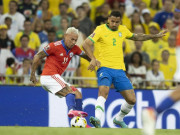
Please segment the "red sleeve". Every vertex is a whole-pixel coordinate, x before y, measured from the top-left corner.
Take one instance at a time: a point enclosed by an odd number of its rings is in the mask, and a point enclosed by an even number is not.
[[[54,43],[51,43],[49,44],[43,48],[43,50],[46,54],[48,56],[52,54],[53,54],[55,49],[54,50],[54,46],[55,48]]]
[[[76,45],[76,50],[75,54],[77,55],[81,55],[82,51],[79,46]]]

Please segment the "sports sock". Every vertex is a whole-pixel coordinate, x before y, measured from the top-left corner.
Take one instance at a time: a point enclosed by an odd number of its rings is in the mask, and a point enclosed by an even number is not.
[[[82,99],[75,99],[76,105],[76,110],[82,111]]]
[[[126,102],[124,102],[121,106],[121,110],[120,111],[116,117],[116,120],[119,121],[123,121],[123,119],[125,116],[126,115],[130,112],[134,105],[129,104]]]
[[[160,104],[157,108],[156,110],[158,114],[159,114],[168,108],[169,108],[176,102],[170,97],[166,97]]]
[[[75,110],[75,94],[70,93],[66,95],[66,103],[68,107],[68,111],[73,110]]]
[[[99,119],[100,121],[101,119],[101,117],[104,112],[104,105],[106,100],[103,96],[99,96],[97,99],[96,103],[95,112],[95,117]]]

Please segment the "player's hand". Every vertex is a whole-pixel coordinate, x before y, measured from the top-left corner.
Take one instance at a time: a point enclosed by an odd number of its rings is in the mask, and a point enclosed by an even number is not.
[[[96,59],[92,59],[90,62],[90,65],[88,66],[88,70],[92,71],[96,69],[95,68],[97,64],[96,63]]]
[[[157,37],[155,38],[160,38],[164,36],[165,36],[168,31],[169,30],[163,30],[163,31],[155,35]]]
[[[99,69],[101,65],[101,62],[96,59],[96,65]]]
[[[31,82],[33,82],[34,86],[37,82],[37,80],[34,74],[31,74],[30,79]]]

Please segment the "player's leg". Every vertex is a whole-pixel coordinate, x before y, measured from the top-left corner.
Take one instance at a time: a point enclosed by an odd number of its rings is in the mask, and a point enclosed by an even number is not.
[[[61,98],[61,97],[65,97],[66,99],[66,103],[68,107],[68,111],[73,110],[77,109],[76,108],[75,97],[74,91],[69,87],[61,76],[57,74],[58,75],[46,76],[41,76],[40,80],[41,84],[44,87],[42,88],[47,88],[44,90],[47,90],[52,93]],[[71,116],[78,115],[82,115],[80,114],[84,115],[84,112],[80,111],[78,111],[74,112]],[[87,112],[86,115],[87,117]]]
[[[101,126],[100,122],[101,120],[102,114],[103,116],[104,110],[105,102],[108,96],[109,90],[112,83],[112,79],[107,70],[107,68],[101,68],[97,71],[98,83],[99,89],[98,96],[95,107],[95,117],[90,117],[90,123],[93,124],[96,128],[100,128]]]
[[[79,93],[79,90],[73,86],[70,86],[70,87],[74,92],[75,96],[76,110],[78,110],[82,111],[82,95],[80,91]]]
[[[122,127],[123,128],[128,128],[128,127],[124,122],[123,120],[124,118],[131,110],[133,108],[136,101],[136,99],[132,84],[131,84],[129,79],[126,76],[125,72],[121,70],[119,71],[117,71],[119,72],[115,74],[118,76],[115,77],[114,82],[113,82],[116,89],[120,94],[124,97],[125,101],[121,106],[121,108],[119,112],[115,118],[114,118],[113,122],[118,125]]]
[[[172,106],[175,103],[180,100],[180,86],[178,86],[172,93],[163,100],[161,102],[157,107],[156,109],[150,107],[143,109],[142,114],[142,124],[143,126],[142,131],[144,135],[150,135],[148,134],[154,135],[155,131],[155,127],[156,117],[161,113]]]
[[[174,90],[176,91],[174,91],[161,102],[159,106],[158,104],[158,107],[156,109],[157,113],[159,114],[165,110],[169,108],[176,102],[180,100],[180,86],[179,86]]]
[[[95,117],[90,117],[90,123],[96,127],[96,128],[100,128],[101,126],[101,118],[104,112],[105,104],[106,99],[107,99],[110,87],[108,86],[99,86],[99,91],[98,96],[95,107]],[[107,79],[106,77],[105,79]]]

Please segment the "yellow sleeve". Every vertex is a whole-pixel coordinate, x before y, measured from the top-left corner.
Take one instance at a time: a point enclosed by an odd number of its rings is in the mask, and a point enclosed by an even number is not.
[[[21,32],[17,33],[15,38],[14,41],[16,47],[20,47],[20,38],[22,34],[20,33]]]
[[[39,47],[41,43],[40,42],[39,36],[37,35],[36,35],[36,48],[40,48]]]
[[[130,32],[130,30],[125,26],[123,27],[125,27],[124,31],[126,34],[126,38],[128,39],[132,37],[133,37],[134,34]]]
[[[96,27],[95,31],[91,34],[88,38],[94,43],[99,40],[99,39],[101,35],[101,31],[99,27]]]

